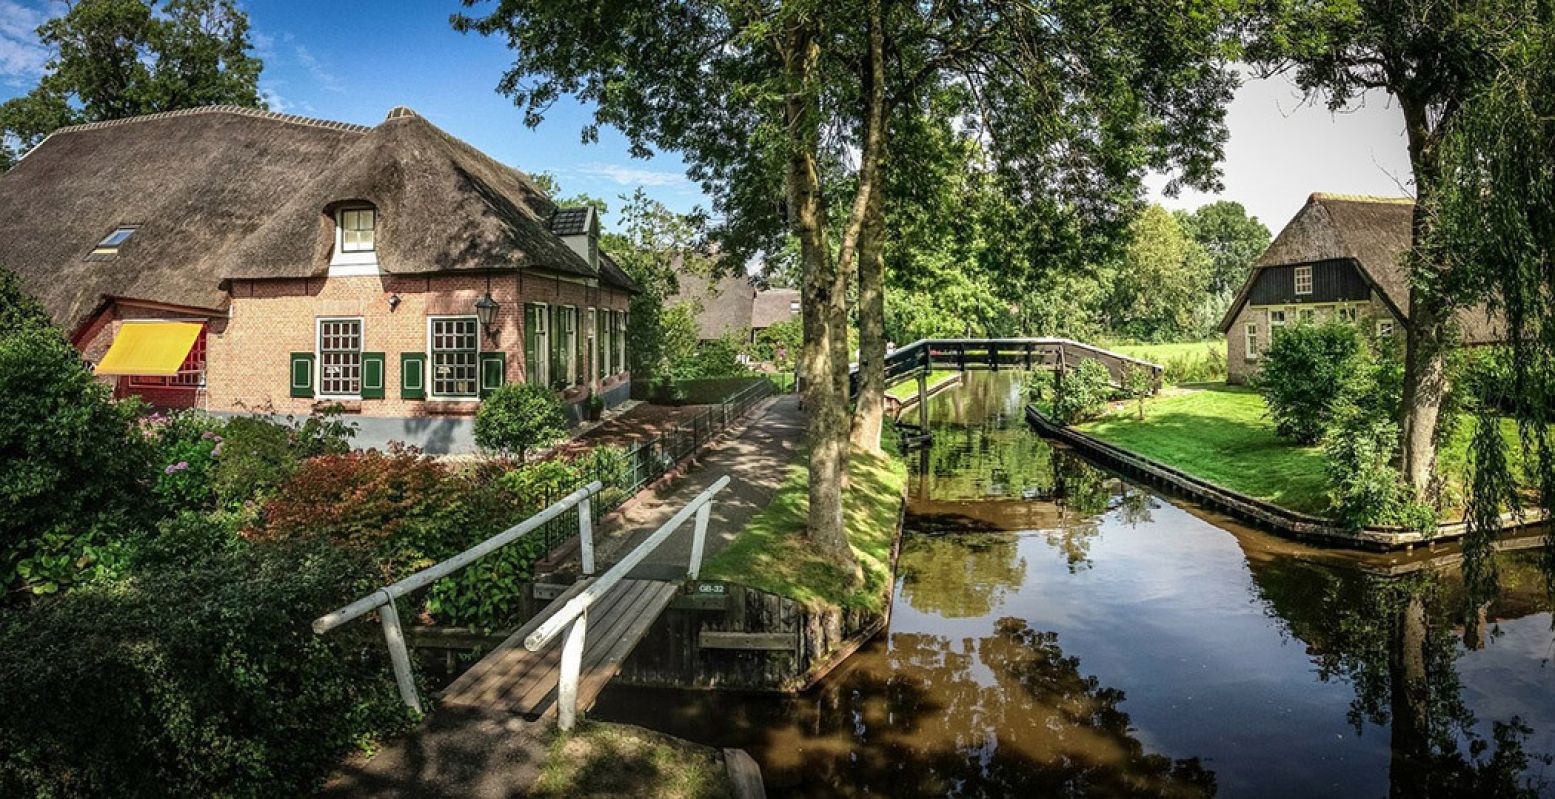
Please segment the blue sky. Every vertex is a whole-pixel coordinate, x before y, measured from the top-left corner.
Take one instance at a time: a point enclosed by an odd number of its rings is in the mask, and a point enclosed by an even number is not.
[[[619,204],[616,198],[640,185],[671,208],[683,211],[706,202],[673,152],[648,160],[631,159],[623,137],[607,128],[595,144],[582,144],[579,133],[591,114],[574,101],[559,101],[538,130],[525,128],[519,111],[494,87],[512,58],[501,41],[454,32],[447,19],[461,6],[448,0],[405,2],[250,0],[241,4],[250,16],[257,51],[265,63],[260,84],[275,111],[374,125],[395,105],[410,106],[442,128],[523,171],[554,173],[567,194],[586,193]],[[1407,192],[1408,169],[1399,112],[1382,97],[1372,98],[1358,111],[1335,115],[1320,107],[1304,105],[1286,80],[1279,78],[1245,83],[1228,112],[1232,136],[1226,152],[1224,197],[1242,202],[1276,232],[1314,191],[1398,195]],[[50,14],[62,13],[62,4],[48,0],[0,0],[0,100],[25,92],[37,79],[47,55],[36,43],[31,31]],[[1214,198],[1191,192],[1179,198],[1161,198],[1167,206],[1190,208]]]

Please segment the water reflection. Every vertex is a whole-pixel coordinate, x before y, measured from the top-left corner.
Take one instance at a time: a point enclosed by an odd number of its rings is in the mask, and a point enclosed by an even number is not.
[[[1028,432],[1019,414],[1018,383],[1004,376],[981,376],[931,406],[936,445],[917,460],[890,629],[814,690],[791,699],[610,689],[596,711],[713,744],[748,748],[761,763],[774,796],[1230,795],[1235,796],[1550,796],[1548,754],[1555,751],[1555,697],[1551,694],[1552,621],[1539,551],[1500,554],[1501,592],[1489,600],[1467,596],[1452,550],[1369,557],[1310,548],[1248,530],[1107,475]]]

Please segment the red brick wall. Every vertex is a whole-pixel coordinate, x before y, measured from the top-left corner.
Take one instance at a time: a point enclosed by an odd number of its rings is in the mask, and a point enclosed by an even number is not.
[[[428,353],[428,316],[473,314],[473,304],[487,289],[500,307],[492,335],[482,337],[481,350],[505,352],[507,381],[516,382],[524,379],[523,304],[529,301],[577,305],[581,328],[587,307],[626,310],[629,295],[613,288],[587,286],[555,277],[509,273],[487,277],[480,275],[377,276],[233,281],[230,323],[222,334],[209,337],[208,378],[210,410],[307,414],[316,401],[289,397],[290,353],[316,351],[316,320],[321,317],[362,317],[363,351],[385,353],[385,398],[348,404],[349,409],[371,416],[411,416],[474,413],[476,402],[400,399],[400,352]],[[608,388],[630,379],[626,373],[610,376],[603,387]],[[402,302],[391,312],[388,298],[396,293]],[[580,330],[579,353],[586,351],[586,338]]]

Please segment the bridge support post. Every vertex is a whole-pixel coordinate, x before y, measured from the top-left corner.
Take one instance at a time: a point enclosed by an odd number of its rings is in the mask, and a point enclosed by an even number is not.
[[[590,499],[586,497],[577,504],[581,568],[583,576],[591,576],[595,573],[594,550],[592,538],[592,528],[591,505]]]
[[[688,571],[688,577],[693,580],[698,579],[700,566],[704,554],[706,533],[709,521],[711,508],[711,499],[697,510],[694,521],[692,547]]]
[[[385,602],[379,609],[380,619],[399,693],[403,702],[418,713],[423,711],[415,686],[407,649],[393,597],[385,590],[380,592]]]
[[[918,405],[919,425],[923,432],[927,434],[929,425],[928,414],[928,402],[929,398],[927,392],[928,385],[927,376],[927,372],[922,372],[917,376],[918,390]]]
[[[581,666],[581,660],[586,635],[587,613],[586,609],[567,626],[561,653],[557,703],[559,728],[565,732],[575,727],[577,710],[577,697]]]

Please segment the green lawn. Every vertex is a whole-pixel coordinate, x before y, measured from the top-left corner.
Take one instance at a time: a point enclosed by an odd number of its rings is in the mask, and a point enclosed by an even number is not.
[[[849,465],[849,483],[844,490],[844,508],[849,539],[863,569],[864,585],[850,590],[846,585],[847,575],[831,561],[816,554],[804,539],[808,501],[806,460],[795,466],[768,506],[749,522],[739,537],[702,568],[703,579],[733,581],[784,596],[814,607],[830,606],[882,611],[891,577],[889,555],[907,477],[905,463],[889,453],[878,457],[854,453]],[[882,439],[889,441],[894,438],[888,430]]]
[[[917,380],[913,378],[897,384],[887,389],[887,395],[904,402],[914,397],[917,392]],[[930,391],[942,381],[959,373],[953,370],[932,370],[927,377],[927,386]]]
[[[1163,364],[1175,358],[1203,355],[1208,350],[1216,350],[1223,360],[1226,350],[1226,343],[1223,339],[1201,342],[1189,342],[1154,344],[1138,344],[1110,343],[1098,345],[1118,353],[1159,364]]]
[[[632,725],[584,721],[570,733],[557,732],[551,742],[537,782],[529,795],[536,797],[588,797],[650,796],[674,799],[708,799],[731,796],[732,790],[720,751]]]
[[[1226,488],[1299,511],[1322,515],[1330,509],[1322,448],[1298,446],[1276,436],[1262,397],[1249,389],[1218,384],[1198,390],[1170,392],[1147,401],[1146,420],[1139,421],[1134,405],[1095,421],[1077,425],[1077,429],[1108,442],[1172,466]],[[1473,420],[1464,419],[1451,443],[1439,452],[1439,468],[1450,486],[1461,485],[1466,471],[1468,443],[1473,431]],[[1511,421],[1503,421],[1502,433],[1513,447],[1511,456],[1516,464],[1516,427]]]

